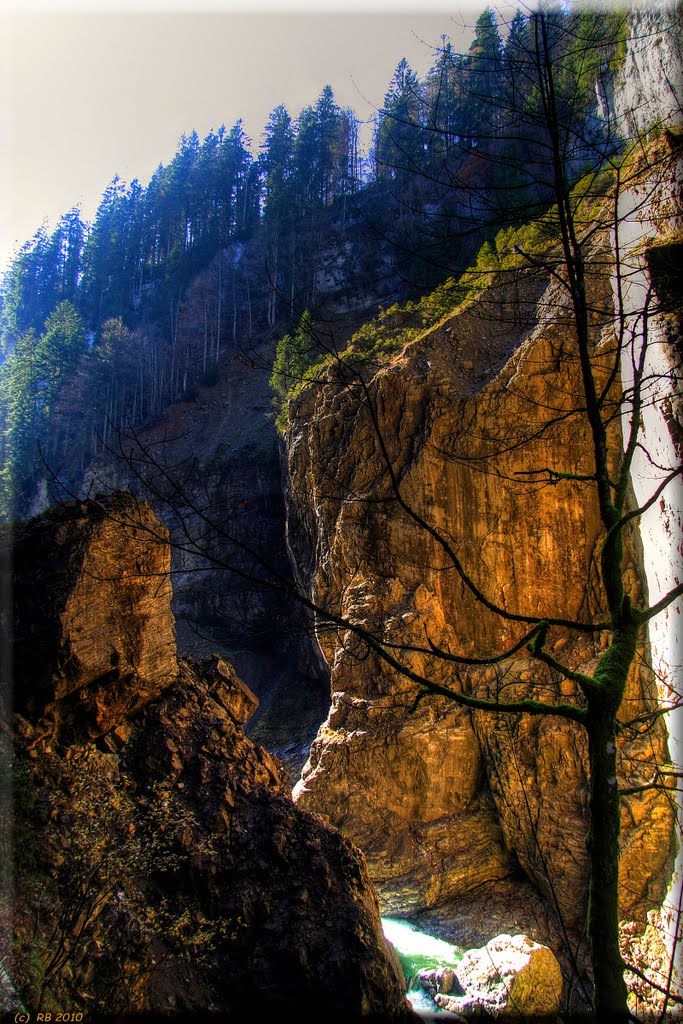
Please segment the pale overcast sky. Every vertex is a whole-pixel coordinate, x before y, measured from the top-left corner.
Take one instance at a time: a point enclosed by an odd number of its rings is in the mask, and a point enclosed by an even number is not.
[[[171,160],[181,133],[196,130],[201,138],[223,122],[228,128],[240,117],[256,148],[271,109],[283,102],[293,116],[314,101],[325,84],[331,84],[337,101],[367,120],[381,101],[396,64],[405,55],[418,74],[428,70],[443,33],[462,46],[471,40],[471,27],[485,3],[431,0],[424,12],[410,13],[410,5],[375,0],[365,15],[359,0],[334,5],[334,0],[294,3],[252,0],[248,12],[234,0],[205,0],[189,9],[187,0],[120,0],[116,5],[80,0],[0,0],[0,133],[3,141],[0,160],[0,269],[16,246],[31,236],[46,217],[50,223],[76,204],[90,220],[105,187],[114,175],[146,185],[157,164]]]

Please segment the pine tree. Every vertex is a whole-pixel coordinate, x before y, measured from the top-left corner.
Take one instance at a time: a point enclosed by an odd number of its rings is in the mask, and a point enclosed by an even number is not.
[[[428,161],[430,174],[446,182],[453,169],[453,161],[462,155],[461,139],[465,133],[466,119],[465,58],[454,51],[451,43],[443,36],[442,45],[436,60],[427,77],[425,85],[425,97],[427,109],[426,124],[428,131]]]
[[[4,462],[2,490],[2,513],[7,516],[25,512],[37,477],[43,472],[43,458],[47,459],[56,451],[60,439],[55,420],[55,411],[60,397],[87,351],[85,336],[80,318],[73,304],[64,300],[46,321],[44,334],[38,339],[32,329],[21,336],[3,367],[0,379],[0,399],[4,414],[2,425]]]
[[[0,515],[7,519],[15,518],[22,505],[25,481],[36,475],[38,462],[36,444],[40,419],[39,402],[39,375],[37,365],[37,343],[35,332],[31,329],[18,338],[0,373],[0,415],[2,454],[2,471],[0,477]]]
[[[279,406],[283,408],[292,389],[304,379],[306,372],[312,364],[316,354],[313,319],[311,313],[306,309],[301,317],[296,331],[293,336],[287,333],[278,343],[270,383],[277,397]]]
[[[294,163],[295,135],[291,117],[283,104],[273,110],[265,128],[259,164],[264,190],[264,202],[263,223],[266,239],[266,250],[269,280],[268,325],[274,324],[276,318],[283,270],[290,262],[286,240],[292,231],[294,211]]]
[[[395,181],[400,185],[416,180],[415,176],[421,171],[427,142],[427,137],[422,126],[424,103],[418,79],[405,58],[402,58],[395,71],[383,104],[375,134],[374,155],[377,179]]]
[[[480,146],[497,133],[500,123],[500,103],[503,48],[495,16],[488,6],[476,22],[474,39],[467,53],[465,64],[467,98],[464,134],[471,144]]]

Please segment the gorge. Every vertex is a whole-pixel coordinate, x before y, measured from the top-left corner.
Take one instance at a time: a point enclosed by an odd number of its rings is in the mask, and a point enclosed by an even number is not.
[[[216,369],[144,421],[113,430],[81,468],[32,486],[29,521],[4,528],[3,587],[11,583],[12,615],[3,615],[4,649],[12,652],[14,681],[5,748],[13,735],[16,881],[14,980],[1,978],[6,1005],[70,1006],[122,1012],[249,1014],[298,1011],[304,1018],[411,1020],[400,964],[383,937],[379,914],[403,920],[467,951],[462,977],[502,943],[553,958],[564,984],[560,1013],[588,1013],[596,967],[585,932],[595,914],[596,754],[589,714],[625,633],[635,637],[618,701],[604,705],[615,731],[604,740],[606,786],[620,807],[620,851],[612,861],[630,1008],[641,1020],[681,1010],[673,967],[681,935],[672,876],[678,846],[677,735],[667,711],[678,703],[676,653],[680,604],[680,298],[674,284],[682,226],[680,104],[662,88],[662,69],[680,62],[680,29],[666,7],[656,20],[640,13],[602,95],[609,126],[636,117],[637,144],[624,158],[594,136],[594,111],[580,130],[604,162],[571,180],[541,216],[485,233],[465,272],[408,301],[377,307],[398,294],[401,271],[382,246],[371,282],[362,278],[367,250],[356,241],[326,253],[315,279],[324,298],[307,336],[302,315],[278,332],[274,325],[217,354]],[[437,960],[418,984],[444,1008],[471,1013],[459,996]],[[196,275],[183,301],[208,309],[208,280]],[[482,218],[483,194],[469,184],[468,205]],[[476,145],[456,174],[476,174]],[[580,246],[562,225],[563,201]],[[273,369],[280,357],[287,386],[279,388]],[[69,893],[81,893],[79,913],[70,916]],[[73,500],[50,508],[60,485]],[[643,33],[659,41],[644,52]]]

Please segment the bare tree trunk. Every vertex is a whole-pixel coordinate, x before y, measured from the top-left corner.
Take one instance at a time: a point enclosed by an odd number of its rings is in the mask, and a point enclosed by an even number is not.
[[[621,818],[620,798],[617,780],[617,713],[623,699],[628,674],[635,657],[638,629],[637,621],[627,596],[623,601],[622,614],[623,623],[614,630],[612,642],[597,666],[594,678],[600,687],[589,696],[586,726],[588,735],[591,784],[589,851],[591,866],[589,893],[588,930],[591,944],[594,985],[593,1009],[599,1021],[620,1022],[628,1019],[627,990],[624,978],[624,966],[619,947],[619,841]]]
[[[205,287],[204,289],[204,332],[203,349],[202,372],[206,373],[208,357],[209,343],[209,321],[208,296]]]
[[[221,340],[222,295],[222,277],[223,249],[220,249],[218,255],[218,277],[217,300],[217,325],[216,336],[215,361],[218,362],[220,354]]]
[[[245,275],[246,285],[247,307],[248,313],[249,335],[253,334],[253,329],[252,310],[251,303],[250,282],[248,271]]]
[[[236,284],[237,274],[236,269],[233,269],[233,291],[232,330],[232,338],[233,348],[237,348],[237,326],[238,320],[237,297],[237,289]]]
[[[589,838],[589,850],[591,869],[589,896],[588,931],[593,952],[592,959],[595,985],[593,1007],[598,1020],[608,1022],[628,1019],[626,986],[623,975],[624,967],[619,948],[618,935],[619,910],[618,899],[620,804],[616,774],[616,715],[595,713],[589,720],[588,729],[591,782],[591,822]]]

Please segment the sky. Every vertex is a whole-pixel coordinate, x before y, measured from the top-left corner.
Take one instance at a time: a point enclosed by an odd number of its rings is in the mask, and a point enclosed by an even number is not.
[[[352,107],[361,119],[369,121],[382,100],[396,65],[404,55],[418,74],[426,73],[444,33],[458,46],[467,46],[483,2],[432,0],[418,13],[411,10],[420,0],[373,0],[369,9],[358,0],[251,0],[248,9],[236,0],[149,0],[0,0],[0,271],[18,245],[30,238],[43,222],[54,225],[61,214],[78,205],[86,219],[92,219],[104,189],[114,175],[146,185],[158,164],[171,160],[181,134],[196,130],[201,138],[224,123],[229,129],[239,117],[256,150],[269,113],[282,102],[294,117],[330,83],[338,104]]]

